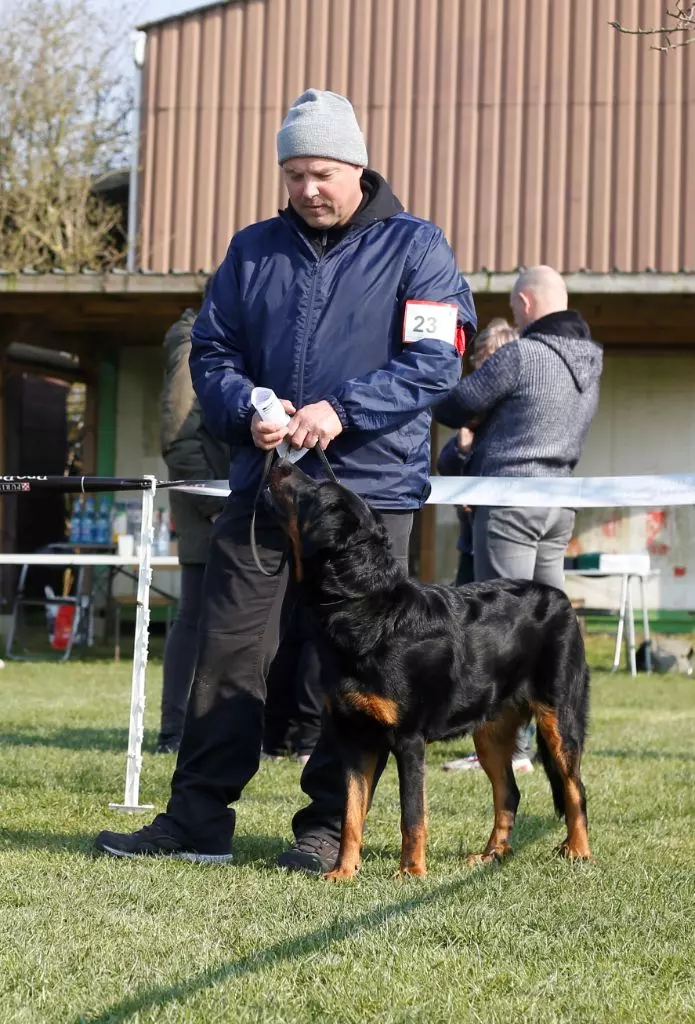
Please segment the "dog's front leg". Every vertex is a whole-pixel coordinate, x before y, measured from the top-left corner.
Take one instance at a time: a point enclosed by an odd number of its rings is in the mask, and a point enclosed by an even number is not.
[[[428,830],[425,785],[425,746],[424,737],[418,735],[397,741],[394,751],[397,760],[401,809],[401,827],[402,841],[400,867],[398,875],[409,875],[422,876],[426,875],[426,847]]]
[[[328,881],[350,880],[359,871],[364,826],[379,754],[369,751],[360,751],[358,755],[352,758],[346,769],[346,798],[343,816],[340,847],[336,867],[323,876]]]

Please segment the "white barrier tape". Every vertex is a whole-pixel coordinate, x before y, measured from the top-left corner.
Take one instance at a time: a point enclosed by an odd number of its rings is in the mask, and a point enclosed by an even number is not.
[[[621,507],[654,507],[695,505],[695,474],[667,474],[612,477],[431,477],[432,490],[427,504],[513,507],[563,507],[576,508]],[[217,480],[203,484],[177,485],[171,489],[225,498],[230,492],[227,481]]]

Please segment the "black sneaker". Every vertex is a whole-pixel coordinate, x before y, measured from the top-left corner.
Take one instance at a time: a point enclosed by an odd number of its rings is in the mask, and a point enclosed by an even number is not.
[[[316,835],[308,834],[297,839],[293,847],[279,855],[277,863],[279,867],[294,871],[299,871],[311,874],[319,875],[329,872],[334,868],[338,858],[339,844],[337,840],[325,835]]]
[[[183,860],[195,863],[227,863],[232,861],[231,842],[226,852],[207,853],[197,849],[174,834],[174,829],[155,819],[153,823],[129,834],[123,834],[104,830],[95,838],[95,848],[101,852],[115,857],[132,858],[143,856],[164,856],[174,859]]]

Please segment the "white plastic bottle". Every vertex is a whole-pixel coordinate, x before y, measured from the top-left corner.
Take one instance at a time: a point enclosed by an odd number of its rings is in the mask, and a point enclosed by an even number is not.
[[[287,424],[290,419],[274,392],[269,388],[255,387],[251,394],[251,403],[262,420],[281,425]],[[308,450],[307,448],[297,449],[292,449],[287,441],[282,441],[277,447],[278,454],[292,462],[296,462],[304,456]]]
[[[169,553],[170,533],[169,524],[169,515],[166,509],[162,509],[160,515],[158,530],[154,546],[154,553],[158,556],[167,556]]]

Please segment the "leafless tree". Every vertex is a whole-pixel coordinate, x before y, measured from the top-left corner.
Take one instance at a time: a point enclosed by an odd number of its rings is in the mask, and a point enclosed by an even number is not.
[[[118,238],[121,211],[93,194],[94,183],[109,171],[127,166],[128,120],[131,98],[127,83],[127,65],[115,53],[118,33],[128,39],[126,13],[110,11],[107,20],[89,0],[16,0],[0,19],[0,268],[15,271],[30,267],[43,271],[58,269],[74,272],[81,269],[110,267],[122,260]]]
[[[651,45],[651,49],[664,53],[695,42],[695,4],[689,0],[675,0],[675,9],[671,10],[667,8],[665,12],[666,24],[660,27],[640,28],[627,28],[615,20],[608,23],[620,33],[632,35],[655,36],[660,38],[661,45]]]

